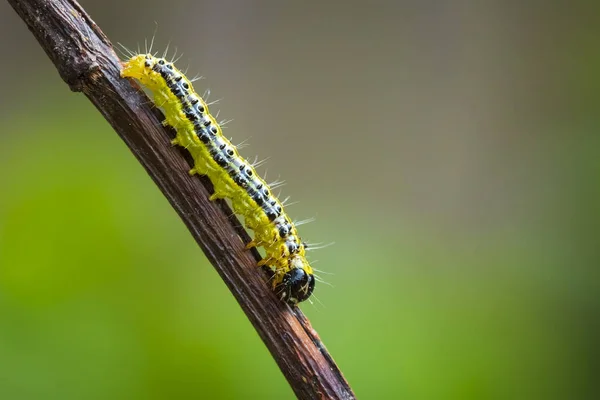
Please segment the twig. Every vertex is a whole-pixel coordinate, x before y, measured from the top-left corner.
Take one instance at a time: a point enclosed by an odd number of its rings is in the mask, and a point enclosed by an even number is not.
[[[112,126],[146,170],[180,216],[194,238],[227,285],[266,345],[299,399],[354,399],[354,394],[309,322],[298,308],[291,308],[276,298],[265,282],[267,275],[259,273],[255,265],[260,256],[255,252],[244,251],[244,241],[250,241],[248,236],[225,202],[209,202],[208,197],[213,188],[208,179],[189,176],[187,172],[192,164],[186,152],[170,146],[169,141],[175,132],[161,126],[162,112],[148,105],[149,101],[143,92],[135,88],[130,81],[120,78],[120,63],[108,39],[75,0],[8,0],[53,62],[62,78],[73,91],[84,93]]]

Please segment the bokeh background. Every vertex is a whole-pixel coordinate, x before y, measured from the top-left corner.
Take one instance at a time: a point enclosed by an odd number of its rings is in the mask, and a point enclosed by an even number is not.
[[[302,305],[358,396],[365,399],[594,399],[599,368],[600,166],[599,103],[600,81],[600,2],[398,2],[160,1],[81,1],[112,41],[134,48],[157,29],[156,48],[175,47],[184,54],[179,65],[208,78],[197,83],[197,90],[212,89],[212,99],[222,98],[220,118],[234,118],[225,133],[237,142],[249,139],[245,157],[269,157],[268,176],[287,180],[283,193],[300,202],[288,210],[297,220],[315,216],[317,221],[300,229],[306,240],[336,244],[312,254],[329,285],[317,285],[315,304]],[[30,33],[6,2],[0,2],[0,103],[0,399],[58,399],[293,398],[293,394],[253,328],[172,209],[117,135],[83,95],[71,93]]]

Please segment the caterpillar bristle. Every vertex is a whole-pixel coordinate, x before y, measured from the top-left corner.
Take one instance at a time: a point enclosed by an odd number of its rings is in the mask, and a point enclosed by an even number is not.
[[[171,61],[170,62],[174,64],[176,63],[182,58],[184,54],[182,52],[176,59],[175,57],[177,53],[178,48],[175,48],[175,52]]]
[[[130,58],[134,56],[136,53],[132,51],[122,44],[123,43],[117,42],[118,47],[116,50],[123,55]]]
[[[311,218],[303,219],[305,220],[294,221],[294,224],[297,226],[305,225],[309,223],[315,222],[316,220],[316,218],[312,217]]]
[[[256,169],[257,168],[259,168],[265,164],[270,158],[270,157],[265,158],[259,161],[255,161],[259,158],[256,155],[254,162],[251,163],[251,166]],[[266,178],[266,170],[265,172],[265,180]]]
[[[335,273],[323,271],[324,270],[320,270],[313,267],[313,271],[318,272],[318,273],[332,276],[336,274]],[[313,265],[317,264],[320,261],[318,260],[314,260],[310,262]]]
[[[310,243],[305,242],[305,247],[307,251],[312,251],[319,250],[330,247],[331,246],[335,244],[335,242],[323,243]]]
[[[168,53],[171,42],[169,41],[166,46],[166,47],[162,56],[163,59],[165,59]]]
[[[288,203],[290,199],[290,196],[288,196],[284,198],[281,202],[282,206],[285,206],[290,205]]]
[[[158,24],[155,20],[155,27],[151,40],[149,48],[148,47],[146,44],[146,54],[152,54],[152,51],[158,28]],[[146,38],[146,42],[147,44],[147,40]]]
[[[269,183],[269,186],[271,189],[272,190],[279,188],[286,185],[286,182],[282,180],[279,180]]]

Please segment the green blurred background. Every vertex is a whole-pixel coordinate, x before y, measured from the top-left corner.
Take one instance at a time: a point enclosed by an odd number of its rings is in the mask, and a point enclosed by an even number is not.
[[[86,1],[81,3],[112,41],[134,48],[157,29],[157,48],[164,49],[169,41],[184,54],[178,65],[208,77],[196,84],[199,91],[212,88],[212,99],[223,98],[220,118],[234,118],[225,133],[237,143],[249,138],[251,146],[241,151],[248,159],[269,157],[268,176],[287,180],[283,193],[301,202],[288,210],[297,220],[315,216],[318,222],[300,228],[304,239],[336,244],[311,255],[331,286],[317,285],[318,303],[302,305],[355,391],[362,399],[589,399],[597,392],[599,317],[600,140],[598,111],[600,86],[600,4],[569,2],[398,2],[157,1]],[[174,211],[115,133],[83,95],[71,93],[30,33],[6,2],[0,2],[0,88],[0,399],[54,399],[293,398],[293,393],[259,338]]]

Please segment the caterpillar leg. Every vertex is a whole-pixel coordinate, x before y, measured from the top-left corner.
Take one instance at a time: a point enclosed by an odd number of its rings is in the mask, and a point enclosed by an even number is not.
[[[285,274],[280,271],[276,270],[274,274],[274,278],[273,278],[271,283],[272,285],[272,289],[275,289],[282,281]]]
[[[220,199],[228,198],[228,196],[226,194],[222,193],[215,188],[215,191],[209,198],[210,201],[214,201]]]
[[[270,264],[272,260],[272,257],[268,257],[268,256],[260,260],[257,264],[258,267],[261,267]]]
[[[257,264],[258,267],[260,267],[265,265],[269,262],[265,259],[261,259]]]

